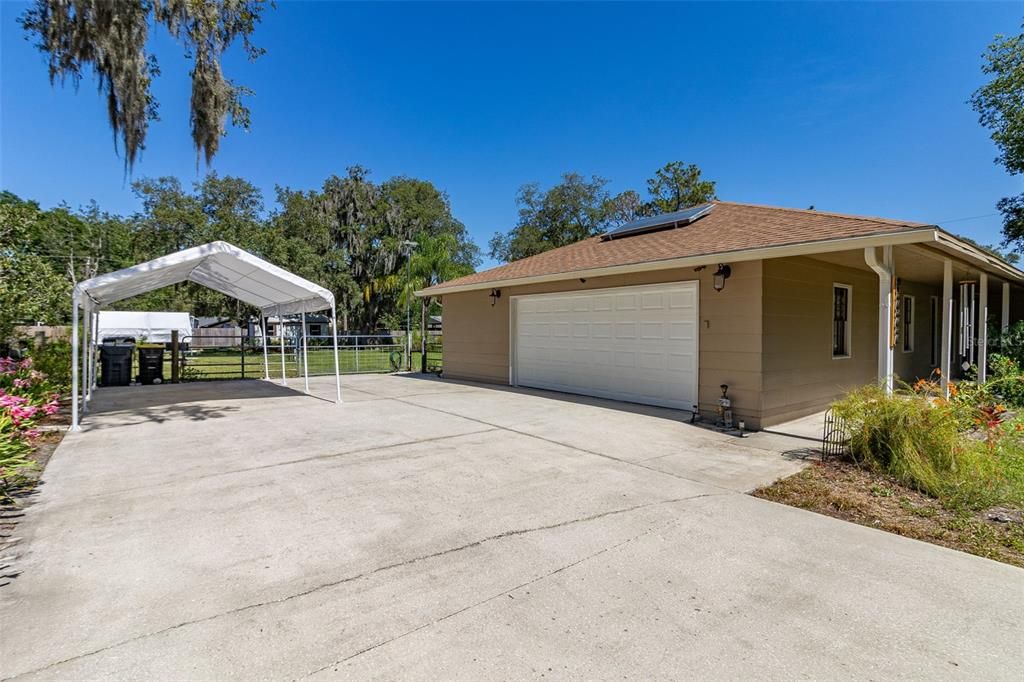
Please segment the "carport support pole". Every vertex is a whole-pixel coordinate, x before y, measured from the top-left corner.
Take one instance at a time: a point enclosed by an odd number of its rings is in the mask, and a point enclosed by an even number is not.
[[[340,372],[338,350],[337,323],[336,306],[332,302],[331,313],[331,321],[333,336],[333,342],[334,362],[336,377],[336,401],[338,405],[342,403],[340,384]]]
[[[83,322],[83,332],[84,340],[82,358],[81,404],[81,409],[83,413],[88,413],[88,394],[89,374],[88,361],[91,337],[90,330],[92,314],[89,301],[87,298],[84,303],[83,310],[84,315]]]
[[[269,380],[269,365],[267,343],[267,319],[265,314],[261,312],[261,336],[264,364],[264,380]]]
[[[280,306],[278,306],[279,330],[281,360],[282,378],[282,385],[287,386],[286,374],[285,351],[285,336],[286,328],[283,317],[280,311]]]
[[[72,326],[71,330],[72,356],[72,389],[71,393],[72,401],[72,420],[70,431],[75,432],[81,431],[81,427],[79,421],[79,399],[78,395],[79,375],[79,333],[78,329],[79,319],[79,310],[80,294],[74,290],[72,297]]]
[[[302,358],[304,374],[304,380],[305,392],[309,394],[308,369],[308,360],[305,311],[301,312],[302,338]]]
[[[90,389],[89,391],[90,397],[97,384],[96,371],[97,359],[97,351],[99,343],[98,331],[99,313],[98,309],[93,312],[93,337],[90,359]]]

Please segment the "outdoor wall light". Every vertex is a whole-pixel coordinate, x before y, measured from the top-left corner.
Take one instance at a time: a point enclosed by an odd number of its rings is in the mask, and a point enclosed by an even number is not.
[[[491,303],[492,307],[496,304],[497,299],[501,298],[501,290],[496,288],[492,288],[489,294],[491,299]]]
[[[727,264],[719,264],[717,269],[713,274],[713,287],[717,292],[721,292],[725,286],[725,280],[731,276],[731,267]]]

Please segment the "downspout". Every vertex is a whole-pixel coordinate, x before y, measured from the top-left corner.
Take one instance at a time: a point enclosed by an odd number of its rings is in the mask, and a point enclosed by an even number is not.
[[[877,273],[879,278],[878,357],[878,378],[887,393],[891,393],[894,385],[893,377],[894,371],[893,347],[892,310],[893,260],[892,255],[892,246],[883,246],[883,261],[879,262],[876,247],[866,247],[864,251],[866,264]]]

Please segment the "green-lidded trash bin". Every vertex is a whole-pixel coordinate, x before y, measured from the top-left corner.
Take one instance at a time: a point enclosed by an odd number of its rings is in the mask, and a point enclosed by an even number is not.
[[[157,344],[141,344],[138,346],[139,368],[139,382],[143,384],[160,384],[164,382],[163,373],[163,364],[164,346]]]
[[[102,343],[100,347],[100,386],[125,386],[130,385],[131,379],[132,357],[135,344]]]

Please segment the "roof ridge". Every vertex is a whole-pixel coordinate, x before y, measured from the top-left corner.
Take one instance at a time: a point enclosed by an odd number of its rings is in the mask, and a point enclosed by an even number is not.
[[[872,216],[825,211],[814,209],[803,209],[788,207],[741,202],[729,201],[715,199],[712,203],[744,207],[793,212],[834,217],[852,220],[864,220],[887,224],[922,227],[938,227],[938,225],[916,221],[888,218],[877,216]]]

